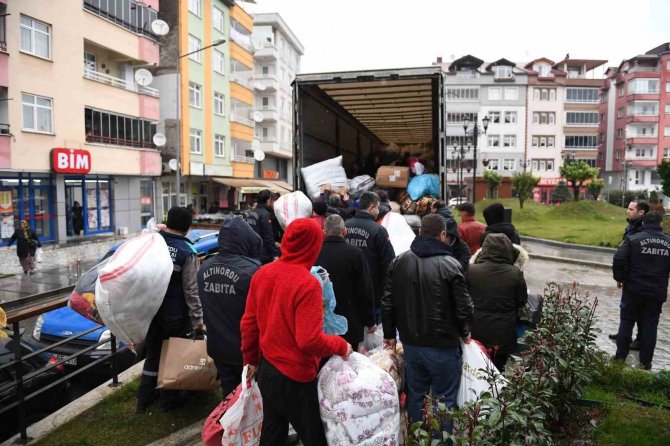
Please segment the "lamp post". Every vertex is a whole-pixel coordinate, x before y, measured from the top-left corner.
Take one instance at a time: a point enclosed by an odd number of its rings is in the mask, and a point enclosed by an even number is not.
[[[209,45],[182,55],[178,55],[177,59],[176,68],[176,127],[175,131],[176,135],[175,139],[176,155],[176,159],[177,167],[176,172],[177,206],[181,205],[180,197],[181,193],[181,149],[180,138],[181,134],[180,129],[181,119],[180,110],[180,60],[185,57],[195,54],[210,48],[218,46],[225,43],[227,39],[219,39],[214,41]]]
[[[457,168],[455,164],[454,168],[453,168],[457,175],[458,191],[458,196],[459,198],[463,197],[463,177],[464,179],[463,170],[463,162],[465,155],[469,152],[471,148],[469,144],[466,146],[462,143],[459,149],[458,144],[454,144],[452,154],[452,160],[454,164],[458,161]]]
[[[477,151],[478,139],[481,134],[486,135],[486,134],[490,120],[488,116],[485,116],[482,120],[483,128],[483,132],[479,127],[477,122],[475,121],[472,128],[473,142],[473,184],[472,191],[473,189],[472,202],[475,203],[476,201],[476,188],[477,166]],[[463,121],[464,134],[467,136],[470,123],[469,119],[466,117]]]

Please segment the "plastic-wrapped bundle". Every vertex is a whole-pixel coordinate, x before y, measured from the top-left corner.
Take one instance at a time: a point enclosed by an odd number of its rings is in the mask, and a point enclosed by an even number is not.
[[[334,310],[336,306],[336,297],[334,293],[333,285],[329,278],[328,272],[323,268],[319,266],[313,266],[310,271],[312,275],[318,279],[322,287],[323,305],[324,310],[323,317],[323,330],[325,334],[342,335],[347,334],[348,328],[348,322],[346,317],[335,314]]]
[[[397,389],[392,377],[373,363],[367,357],[353,352],[347,362],[339,356],[333,356],[325,365],[318,375],[318,392],[321,416],[327,441],[330,446],[348,446],[354,444],[364,446],[397,446],[399,442],[399,401]]]
[[[406,220],[401,214],[393,212],[388,212],[379,223],[386,228],[392,245],[397,256],[409,250],[416,236],[414,232]]]
[[[375,332],[369,333],[365,329],[363,342],[359,343],[358,350],[359,352],[365,354],[370,351],[382,346],[384,338],[383,329],[381,324],[377,324]]]
[[[336,190],[341,187],[348,187],[348,180],[344,169],[342,166],[342,155],[334,158],[330,159],[301,168],[301,171],[308,194],[312,199],[317,199],[320,194],[320,186],[326,184],[330,184],[332,189]]]
[[[275,203],[273,207],[275,215],[281,227],[284,229],[294,220],[300,218],[309,218],[312,214],[312,201],[300,191],[295,191],[281,196]]]
[[[375,186],[375,179],[368,175],[361,175],[348,180],[348,186],[351,193],[362,191],[368,191]]]
[[[95,303],[95,290],[100,268],[101,270],[108,262],[107,258],[83,274],[76,283],[68,302],[70,308],[86,318],[98,324],[104,324],[101,318]]]
[[[381,368],[391,376],[396,384],[399,393],[403,391],[405,377],[404,368],[404,361],[401,354],[394,350],[383,346],[368,352],[368,357],[373,363]]]

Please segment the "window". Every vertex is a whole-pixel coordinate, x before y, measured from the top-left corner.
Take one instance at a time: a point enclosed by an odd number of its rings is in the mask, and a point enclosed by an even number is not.
[[[621,159],[621,151],[620,149],[616,151],[616,159],[619,160]]]
[[[212,19],[213,23],[213,27],[217,30],[221,32],[224,32],[225,28],[225,16],[223,11],[216,7],[213,7],[213,17]]]
[[[536,66],[536,68],[537,73],[538,71],[538,76],[541,77],[550,77],[551,71],[551,70],[550,66],[544,65],[540,65]]]
[[[666,104],[665,107],[665,114],[670,114],[670,104]]]
[[[507,171],[511,171],[515,169],[515,159],[504,159],[503,162],[503,170]]]
[[[495,66],[493,67],[494,77],[496,78],[509,79],[513,77],[512,67],[510,66]]]
[[[51,55],[50,50],[50,42],[51,26],[43,22],[21,15],[20,18],[20,47],[21,51],[43,58],[49,59]]]
[[[552,159],[533,159],[532,162],[532,170],[537,171],[553,171],[554,169],[554,160]]]
[[[189,11],[199,17],[201,17],[201,0],[189,0],[188,5],[188,7]]]
[[[618,130],[617,128],[617,139],[622,139],[623,135],[623,129],[619,128]]]
[[[262,106],[263,110],[268,110],[270,109],[269,104],[269,97],[262,97]]]
[[[634,101],[628,103],[627,110],[627,116],[658,116],[659,108],[659,101]]]
[[[597,135],[565,135],[565,148],[597,148]]]
[[[269,75],[269,66],[262,66],[261,71],[262,75],[266,76]]]
[[[670,82],[666,82],[666,87],[665,91],[668,92],[670,92]]]
[[[619,86],[617,90],[619,98],[620,96],[621,98],[624,94],[624,88],[623,86]],[[630,83],[629,85],[629,93],[630,91]]]
[[[201,91],[202,87],[200,85],[193,82],[189,82],[189,105],[197,108],[201,108]]]
[[[475,88],[448,88],[446,93],[447,97],[447,100],[458,101],[475,101],[479,99],[479,89]]]
[[[550,147],[555,147],[555,138],[554,136],[550,136],[548,137],[547,138],[547,146]]]
[[[157,11],[142,3],[134,0],[83,0],[84,8],[88,11],[102,17],[108,19],[117,25],[137,34],[147,36],[157,40],[159,38],[153,32],[151,25],[157,18]]]
[[[668,60],[666,64],[666,69],[669,70],[670,70],[670,60]]]
[[[188,50],[190,54],[189,57],[192,60],[196,62],[201,63],[201,52],[199,51],[201,48],[201,40],[191,35],[189,35],[188,40]]]
[[[488,92],[488,99],[491,100],[501,100],[502,98],[502,89],[499,87],[489,87]]]
[[[216,134],[214,137],[214,155],[217,157],[225,157],[225,137],[222,135]]]
[[[456,125],[463,125],[463,121],[466,119],[471,123],[477,121],[477,113],[447,113],[447,124]]]
[[[22,95],[23,123],[23,130],[49,133],[53,133],[52,100],[53,99],[24,93]]]
[[[491,124],[496,124],[500,123],[500,112],[496,111],[492,111],[488,113],[488,115]]]
[[[85,110],[85,119],[86,141],[90,143],[99,143],[107,145],[114,145],[130,147],[150,148],[154,148],[152,138],[156,131],[156,123],[145,119],[114,114],[108,112],[86,107]]]
[[[469,138],[468,138],[464,136],[455,136],[447,135],[446,138],[446,146],[452,147],[455,146],[463,146],[468,144]]]
[[[493,147],[495,148],[500,147],[500,135],[488,135],[488,145],[489,147]]]
[[[225,115],[225,98],[224,94],[218,92],[214,92],[214,113],[218,115],[223,116]]]
[[[213,67],[214,71],[220,74],[225,75],[225,67],[224,63],[225,59],[223,53],[215,49],[213,51]]]
[[[599,114],[596,112],[566,112],[566,125],[581,126],[597,126],[599,117]],[[621,113],[623,110],[621,107]]]
[[[549,100],[551,101],[555,101],[556,99],[556,89],[549,89]]]
[[[623,107],[621,107],[617,109],[617,118],[622,118],[623,116]]]
[[[555,122],[555,113],[553,112],[534,112],[533,115],[533,123],[536,124],[554,124]]]
[[[504,120],[505,124],[515,124],[517,121],[517,114],[514,110],[514,112],[505,112],[504,116]]]
[[[670,136],[670,126],[665,126],[664,129],[664,136],[666,137]]]
[[[517,100],[518,98],[518,88],[516,87],[505,87],[504,90],[504,99],[507,100]]]
[[[577,103],[598,103],[598,88],[567,88],[566,93],[566,102]]]
[[[190,152],[194,154],[202,154],[201,138],[202,140],[202,131],[195,129],[190,129]]]
[[[512,148],[516,147],[516,135],[505,135],[503,138],[503,147],[508,148]]]
[[[541,138],[537,136],[533,136],[531,139],[532,143],[532,147],[537,148],[535,147],[539,147],[540,139]]]
[[[664,148],[663,157],[666,158],[670,158],[670,148]]]
[[[489,160],[489,164],[488,168],[491,170],[493,170],[497,171],[499,168],[499,160],[495,159],[491,159],[493,160]]]
[[[535,101],[556,101],[556,88],[533,88],[533,96]]]
[[[659,79],[648,79],[638,78],[631,80],[628,84],[628,94],[659,94]],[[621,91],[623,91],[623,87],[620,87]],[[620,94],[621,97],[624,94]]]

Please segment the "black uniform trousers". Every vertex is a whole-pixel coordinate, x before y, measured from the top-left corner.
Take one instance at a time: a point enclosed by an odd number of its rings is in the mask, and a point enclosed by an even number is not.
[[[268,362],[262,359],[259,368],[257,380],[263,401],[263,422],[260,441],[260,446],[276,446],[285,444],[288,436],[289,423],[293,426],[304,446],[327,446],[319,409],[317,386],[317,380],[306,383],[297,382],[288,378]]]
[[[655,347],[657,338],[657,330],[663,303],[662,301],[649,298],[631,293],[624,293],[620,306],[620,323],[617,341],[617,349],[615,357],[617,360],[624,361],[628,355],[630,346],[633,328],[638,322],[638,334],[640,346],[640,351],[639,355],[640,363],[646,367],[651,367]]]

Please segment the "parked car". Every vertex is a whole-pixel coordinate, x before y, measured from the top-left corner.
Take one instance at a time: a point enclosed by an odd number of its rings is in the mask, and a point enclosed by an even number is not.
[[[467,202],[467,198],[465,197],[454,197],[449,200],[448,204],[449,208],[454,208],[462,204]]]
[[[38,420],[69,403],[72,398],[71,386],[69,382],[63,382],[25,402],[27,421],[28,425]],[[4,408],[17,401],[17,388],[11,384],[15,379],[15,370],[13,365],[0,370],[0,408]],[[23,388],[26,396],[44,387],[53,383],[64,375],[64,367],[60,365],[24,381]],[[0,443],[18,432],[18,408],[14,408],[0,415],[4,428],[0,430]],[[58,362],[55,355],[43,353],[23,361],[21,365],[23,374],[35,372],[45,367],[50,363]],[[0,339],[0,366],[11,363],[15,358],[15,341],[11,338]],[[24,357],[40,349],[35,343],[22,339],[20,343],[22,353]]]
[[[60,341],[77,333],[81,333],[96,327],[96,323],[87,319],[66,306],[43,314],[38,317],[34,326],[32,337],[36,342],[44,347]],[[51,348],[50,352],[60,359],[71,355],[96,343],[110,339],[112,333],[104,326],[100,326],[98,329],[64,344]],[[193,230],[188,233],[187,237],[193,242],[201,261],[218,251],[218,230]],[[69,368],[79,368],[89,364],[109,354],[111,349],[111,342],[106,342],[83,354],[66,362],[65,365]],[[127,350],[117,355],[117,371],[125,370],[137,360],[137,356],[132,352]],[[94,373],[109,373],[111,362],[107,360],[89,369]],[[102,257],[101,261],[110,257],[123,242],[119,242],[113,245],[107,253]],[[117,348],[122,345],[117,341]]]

